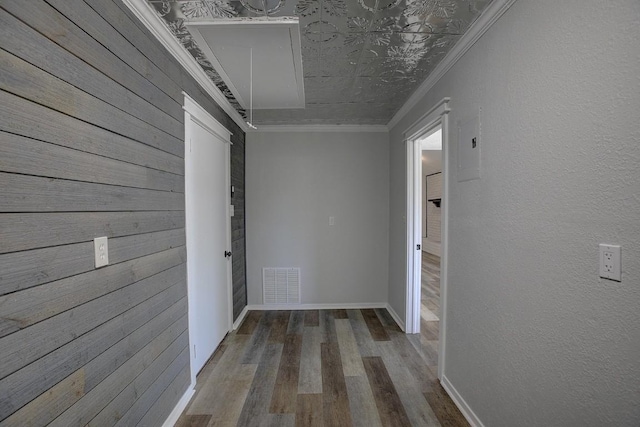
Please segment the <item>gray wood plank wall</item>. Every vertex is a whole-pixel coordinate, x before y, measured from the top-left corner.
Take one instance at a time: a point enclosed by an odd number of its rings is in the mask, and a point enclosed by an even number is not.
[[[235,188],[232,227],[234,320],[246,305],[244,185],[245,134],[168,53],[119,0],[32,0],[25,2],[0,0],[0,427],[16,425],[160,425],[185,391],[189,381],[185,232],[182,90],[186,92],[233,133],[231,180]],[[107,235],[110,240],[110,265],[99,270],[93,267],[93,238]]]

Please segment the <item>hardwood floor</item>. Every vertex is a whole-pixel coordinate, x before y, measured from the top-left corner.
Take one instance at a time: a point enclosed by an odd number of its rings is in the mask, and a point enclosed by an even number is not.
[[[422,346],[422,337],[404,334],[385,309],[363,310],[254,311],[249,313],[238,330],[229,334],[197,377],[196,393],[177,423],[177,427],[248,426],[334,426],[338,427],[415,426],[464,426],[468,424],[438,382],[429,354]]]

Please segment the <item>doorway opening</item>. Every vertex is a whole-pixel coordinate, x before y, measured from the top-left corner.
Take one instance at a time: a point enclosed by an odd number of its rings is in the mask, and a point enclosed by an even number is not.
[[[407,238],[406,333],[413,334],[423,333],[427,352],[431,349],[432,357],[437,365],[438,378],[442,379],[444,369],[446,342],[446,317],[447,205],[448,183],[447,179],[449,98],[445,98],[411,126],[405,133],[407,148]],[[439,168],[437,164],[435,153],[432,159],[434,170],[427,169],[428,159],[423,162],[423,154],[430,151],[438,151]]]

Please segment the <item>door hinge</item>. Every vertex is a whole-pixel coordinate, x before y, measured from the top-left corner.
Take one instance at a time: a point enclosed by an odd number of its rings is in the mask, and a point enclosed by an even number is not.
[[[421,250],[421,245],[419,244],[417,244],[416,250]]]

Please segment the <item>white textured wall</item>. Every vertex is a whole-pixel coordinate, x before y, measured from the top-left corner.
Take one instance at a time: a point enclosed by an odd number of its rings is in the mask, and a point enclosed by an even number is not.
[[[506,13],[391,132],[390,173],[390,302],[398,313],[404,313],[405,236],[403,218],[405,206],[405,152],[401,132],[444,96],[451,96],[450,124],[469,118],[482,108],[482,180],[457,183],[455,171],[449,168],[450,188],[449,304],[448,308],[446,376],[485,426],[640,426],[640,3],[636,0],[519,0]],[[624,281],[618,283],[598,278],[598,243],[622,244]],[[456,149],[452,150],[448,165],[456,165]],[[456,144],[457,132],[452,131],[450,143]]]
[[[389,195],[389,149],[387,133],[328,132],[294,133],[257,132],[247,134],[246,165],[247,277],[249,304],[262,304],[262,267],[300,267],[302,303],[312,304],[333,303],[385,303],[387,299]],[[335,216],[335,225],[329,226],[329,216]]]

